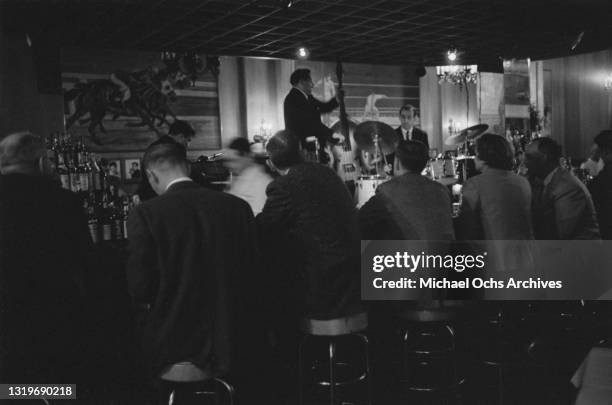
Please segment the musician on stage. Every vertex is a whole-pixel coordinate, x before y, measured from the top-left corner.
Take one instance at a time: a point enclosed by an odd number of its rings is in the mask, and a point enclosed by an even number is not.
[[[330,112],[339,106],[338,95],[326,102],[320,101],[312,95],[312,90],[314,86],[309,69],[297,69],[290,75],[290,82],[293,87],[284,100],[284,112],[285,128],[293,133],[299,138],[302,149],[306,151],[315,152],[315,146],[313,142],[306,141],[308,137],[315,137],[318,141],[319,145],[320,159],[325,156],[324,149],[327,142],[334,142],[334,139],[339,139],[341,135],[332,133],[334,132],[322,123],[320,118],[321,114]]]
[[[416,111],[415,107],[409,104],[404,104],[399,111],[399,116],[401,125],[395,129],[400,141],[417,141],[421,142],[426,146],[427,150],[429,149],[428,134],[424,131],[414,126],[416,118]],[[393,175],[394,171],[394,167],[395,153],[386,156],[388,165],[387,167],[389,174]]]

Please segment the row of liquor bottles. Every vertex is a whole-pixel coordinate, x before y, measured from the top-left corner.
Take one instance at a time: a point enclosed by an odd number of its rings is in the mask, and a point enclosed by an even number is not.
[[[57,176],[63,188],[78,193],[88,193],[92,191],[100,191],[104,190],[108,187],[107,172],[98,159],[95,154],[89,152],[81,139],[75,140],[70,135],[58,133],[55,133],[48,137],[46,142],[48,158],[54,163]]]
[[[54,165],[56,176],[64,189],[71,191],[79,195],[83,202],[83,209],[87,217],[90,234],[94,243],[105,241],[120,240],[127,239],[127,219],[133,204],[132,199],[127,195],[120,196],[118,182],[109,175],[103,159],[97,159],[96,155],[88,151],[81,139],[76,139],[65,133],[54,133],[46,139],[47,155]]]

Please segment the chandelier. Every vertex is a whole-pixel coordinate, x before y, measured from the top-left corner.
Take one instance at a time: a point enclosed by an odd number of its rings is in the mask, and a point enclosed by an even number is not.
[[[436,69],[437,75],[439,79],[439,84],[445,82],[461,86],[468,83],[476,83],[478,79],[478,70],[477,65],[446,65],[444,66],[437,66]]]

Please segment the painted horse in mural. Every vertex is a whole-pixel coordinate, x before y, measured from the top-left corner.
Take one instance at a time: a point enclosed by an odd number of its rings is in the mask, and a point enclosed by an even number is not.
[[[185,82],[181,72],[170,67],[161,70],[154,67],[149,67],[143,70],[130,73],[118,71],[112,74],[110,79],[100,79],[78,84],[72,89],[65,93],[64,98],[67,103],[74,102],[74,111],[67,120],[66,129],[70,128],[77,120],[81,124],[89,123],[88,130],[92,140],[96,143],[100,143],[96,133],[96,127],[102,132],[106,133],[103,122],[106,115],[110,114],[114,120],[121,116],[136,117],[140,118],[140,123],[128,123],[127,126],[147,126],[156,133],[160,134],[158,127],[169,124],[167,116],[177,119],[169,105],[176,100],[175,85],[182,87]]]

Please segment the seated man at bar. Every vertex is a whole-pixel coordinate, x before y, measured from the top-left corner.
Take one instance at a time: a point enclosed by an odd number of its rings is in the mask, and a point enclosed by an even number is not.
[[[246,284],[247,269],[254,269],[255,223],[251,210],[246,202],[234,196],[201,187],[189,178],[189,164],[185,158],[184,149],[175,144],[157,144],[149,147],[144,154],[143,167],[153,189],[160,196],[138,205],[129,216],[128,227],[130,255],[127,264],[127,273],[130,292],[136,304],[145,311],[141,334],[143,351],[151,378],[158,377],[176,363],[190,362],[212,377],[229,371],[237,328],[243,324],[236,317],[244,309],[241,304],[244,296],[241,287]]]
[[[504,137],[493,134],[484,134],[477,139],[475,164],[477,170],[482,173],[467,180],[462,189],[462,199],[461,212],[458,222],[458,235],[461,239],[476,240],[523,240],[534,239],[531,221],[531,191],[529,183],[526,179],[512,172],[514,155],[511,145]]]
[[[96,314],[92,313],[89,299],[93,296],[88,279],[93,270],[91,256],[93,248],[80,202],[76,195],[63,189],[51,178],[54,169],[46,154],[45,146],[40,138],[29,133],[19,133],[6,136],[0,143],[0,257],[0,383],[83,383],[99,365],[90,365],[96,344],[88,327],[89,319],[96,319]],[[81,385],[81,396],[85,387]]]
[[[194,130],[188,122],[180,120],[175,120],[170,126],[167,135],[162,136],[151,144],[150,146],[162,144],[174,144],[180,146],[186,158],[188,146],[195,134]],[[145,201],[156,196],[155,192],[152,188],[147,177],[148,176],[141,176],[141,181],[138,187],[137,193],[141,201]],[[209,186],[208,180],[203,177],[201,173],[193,171],[189,171],[189,177],[195,182],[203,186]]]
[[[359,253],[360,237],[356,213],[353,202],[342,180],[329,168],[319,164],[302,161],[299,149],[299,139],[287,131],[279,131],[267,144],[271,165],[281,176],[268,185],[266,192],[267,199],[262,212],[256,218],[265,239],[264,250],[266,257],[278,257],[280,252],[284,252],[282,273],[287,282],[284,288],[295,305],[295,316],[305,316],[317,319],[328,319],[350,314],[358,308],[359,298]]]
[[[600,239],[600,234],[594,206],[591,196],[586,187],[576,177],[566,170],[560,167],[561,147],[557,142],[550,138],[539,138],[530,143],[526,148],[525,161],[528,171],[528,175],[541,183],[542,187],[533,189],[532,211],[534,235],[536,239],[551,240]]]
[[[396,150],[396,176],[378,187],[375,194],[359,211],[359,216],[363,239],[396,240],[454,240],[454,233],[452,219],[452,208],[449,190],[441,184],[421,175],[421,173],[429,159],[427,147],[420,141],[401,141]]]
[[[588,187],[591,193],[596,210],[602,238],[608,240],[612,239],[612,130],[604,130],[594,138],[594,142],[604,163],[603,168]]]

